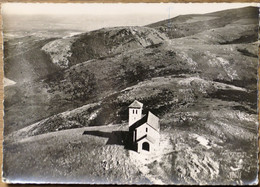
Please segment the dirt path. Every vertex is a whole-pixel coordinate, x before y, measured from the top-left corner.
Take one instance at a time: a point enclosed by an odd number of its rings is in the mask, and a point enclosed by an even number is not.
[[[149,180],[150,180],[151,183],[156,184],[165,184],[158,176],[158,175],[156,176],[151,173],[150,174],[150,169],[148,168],[148,164],[152,163],[155,159],[156,160],[153,156],[153,158],[148,155],[140,155],[139,153],[132,151],[130,151],[130,158],[132,162],[133,162],[143,175],[144,176]]]
[[[156,172],[153,172],[153,169],[149,168],[149,165],[151,165],[156,162],[157,163],[163,163],[163,157],[173,151],[173,148],[170,142],[169,135],[168,137],[166,133],[161,133],[160,143],[160,147],[157,151],[153,153],[141,154],[134,151],[129,151],[130,158],[131,160],[145,177],[153,184],[160,184],[158,185],[165,184],[169,184],[169,180],[166,173],[162,167],[158,164],[158,167],[156,164]]]

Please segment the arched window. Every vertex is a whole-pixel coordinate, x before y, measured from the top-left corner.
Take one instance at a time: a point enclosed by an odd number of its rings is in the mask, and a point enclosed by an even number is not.
[[[144,142],[142,145],[142,149],[148,151],[150,150],[150,147],[148,142]]]
[[[136,115],[137,113],[138,109],[137,111],[136,109]]]

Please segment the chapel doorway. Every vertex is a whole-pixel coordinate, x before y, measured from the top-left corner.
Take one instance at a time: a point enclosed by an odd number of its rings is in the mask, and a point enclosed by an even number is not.
[[[148,151],[150,150],[150,146],[148,142],[144,142],[142,145],[142,149]]]

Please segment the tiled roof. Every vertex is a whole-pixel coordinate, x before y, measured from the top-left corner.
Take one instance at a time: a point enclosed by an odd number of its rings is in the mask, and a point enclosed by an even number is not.
[[[147,135],[145,135],[137,140],[136,142],[138,142],[145,138],[149,141],[153,143],[155,143],[155,139],[150,136],[146,134]]]
[[[159,120],[159,118],[149,111],[148,114],[143,117],[138,121],[131,126],[129,128],[130,131],[132,131],[145,123],[146,123],[157,131],[161,130],[160,129]]]
[[[132,125],[129,127],[129,131],[133,131],[140,126],[147,122],[147,116],[149,115],[144,115],[146,116],[143,116],[140,120],[136,122]]]
[[[130,105],[129,104],[129,108],[142,108],[143,106],[144,105],[140,102],[136,100]]]
[[[159,118],[149,111],[148,114],[147,123],[152,127],[158,131],[160,130],[159,119]]]

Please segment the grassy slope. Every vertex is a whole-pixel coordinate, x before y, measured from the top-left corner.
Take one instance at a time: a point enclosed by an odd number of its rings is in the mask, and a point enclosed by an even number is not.
[[[241,182],[240,179],[253,182],[257,173],[256,154],[257,141],[255,135],[255,131],[248,127],[255,127],[254,115],[250,115],[237,111],[233,111],[232,107],[238,103],[221,101],[217,102],[215,100],[207,99],[200,103],[196,103],[194,107],[181,108],[176,112],[174,116],[167,116],[168,120],[176,121],[168,123],[164,121],[162,122],[161,141],[161,146],[157,153],[145,160],[136,153],[125,149],[119,140],[111,132],[127,130],[126,126],[117,125],[96,127],[89,127],[67,130],[30,137],[22,139],[17,138],[15,142],[6,142],[5,148],[6,152],[4,162],[5,176],[10,180],[17,179],[16,173],[25,180],[47,182],[71,182],[75,181],[79,182],[98,183],[147,183],[160,181],[167,184],[172,183],[190,183],[195,184],[199,182],[204,185],[208,182],[233,184]],[[206,145],[199,141],[198,137],[203,138],[207,140]],[[225,110],[219,111],[219,105],[224,106]],[[111,142],[108,137],[113,137],[116,141]],[[82,134],[87,131],[91,134]],[[169,112],[164,115],[170,115]],[[95,134],[98,130],[99,134]],[[21,158],[24,162],[20,162]],[[10,171],[17,171],[14,173]]]
[[[230,24],[240,24],[244,25],[255,24],[255,28],[257,29],[257,24],[258,20],[256,15],[258,14],[258,9],[255,7],[248,7],[240,9],[242,8],[227,10],[218,12],[201,15],[183,15],[173,18],[155,23],[148,25],[150,27],[155,28],[162,32],[166,33],[169,38],[178,38],[192,35],[197,34],[206,30],[214,29],[216,30],[224,27]],[[248,34],[252,39],[256,37],[257,39],[257,32]],[[247,37],[247,42],[249,39]]]
[[[50,57],[45,53],[41,49],[43,46],[54,39],[44,39],[33,36],[27,36],[29,37],[24,37],[7,41],[4,45],[4,52],[5,62],[4,67],[5,77],[6,77],[16,82],[23,82],[32,81],[46,76],[59,70],[59,68],[52,63]]]
[[[123,90],[113,102],[122,105],[134,99],[133,96],[144,103],[153,112],[160,116],[161,122],[161,146],[160,154],[146,162],[139,161],[139,157],[130,151],[130,157],[124,159],[124,161],[138,163],[137,168],[141,168],[138,175],[142,178],[146,175],[147,167],[149,172],[148,178],[150,182],[159,181],[166,183],[187,183],[228,182],[240,183],[240,179],[254,181],[256,174],[256,156],[257,140],[255,135],[257,131],[256,124],[257,116],[254,111],[250,106],[250,102],[242,101],[232,101],[232,95],[229,95],[228,100],[216,97],[207,98],[209,94],[214,94],[216,90],[226,90],[226,94],[233,91],[239,91],[246,94],[246,89],[212,81],[206,81],[197,77],[160,77],[145,81]],[[107,156],[111,155],[107,151],[112,151],[118,155],[128,155],[121,145],[115,145],[93,144],[93,142],[105,140],[98,135],[89,137],[96,137],[88,141],[87,145],[81,144],[87,140],[82,134],[85,130],[89,131],[96,130],[108,132],[122,130],[117,126],[81,128],[68,131],[61,131],[53,134],[48,132],[57,131],[57,127],[66,129],[66,124],[72,125],[72,129],[76,127],[74,123],[78,121],[76,116],[80,115],[79,119],[83,119],[84,114],[88,116],[87,109],[91,106],[84,106],[72,112],[58,115],[62,118],[56,120],[57,116],[52,117],[45,121],[33,125],[14,133],[7,141],[11,141],[6,148],[10,149],[17,144],[25,149],[31,150],[27,141],[35,141],[35,144],[44,141],[46,146],[51,150],[58,146],[66,147],[59,138],[60,136],[74,142],[73,147],[79,147],[79,149],[68,150],[61,147],[60,160],[72,160],[77,155],[79,160],[86,160],[85,155],[81,153],[84,149],[91,150],[97,154],[101,152]],[[64,173],[68,172],[67,177],[75,177],[74,172],[68,171],[69,162],[64,169],[63,162],[54,161],[54,156],[48,151],[42,156],[46,157],[44,166],[36,160],[34,162],[37,168],[33,167],[28,171],[35,173],[34,177],[44,175],[43,181],[50,175],[56,177],[56,181],[62,180]],[[83,166],[79,167],[76,173],[82,173],[88,176],[87,172],[93,173],[88,180],[94,176],[101,178],[99,172],[116,182],[116,176],[125,180],[125,174],[111,173],[109,169],[102,172],[102,168],[96,168],[94,172],[91,165],[87,171],[83,162]],[[87,154],[89,160],[95,159],[95,163],[101,163],[105,156],[99,156]],[[54,166],[62,169],[49,171],[48,174],[44,173],[48,167],[48,163],[54,163],[58,166]],[[121,112],[119,107],[114,113],[121,113],[120,116],[127,116],[127,104]],[[201,144],[197,137],[201,137],[207,140],[206,144]],[[5,159],[7,163],[15,162],[7,155]],[[20,157],[28,154],[27,151],[16,154]],[[17,169],[22,166],[17,163],[11,169]],[[118,161],[118,157],[115,157],[111,167]],[[69,134],[75,134],[72,141]],[[33,152],[38,155],[38,147]],[[46,139],[51,139],[50,143],[46,143]],[[58,145],[52,143],[58,141]],[[129,168],[125,165],[121,167]],[[56,137],[52,140],[52,136]],[[251,110],[253,113],[249,114]]]
[[[113,28],[105,28],[85,33],[71,37],[64,38],[55,40],[52,42],[50,42],[43,47],[44,51],[51,56],[52,62],[62,68],[67,68],[80,63],[93,59],[109,57],[112,57],[121,53],[125,51],[133,50],[138,48],[142,48],[147,46],[160,43],[167,39],[165,35],[159,32],[155,29],[142,27],[117,27]]]
[[[106,145],[108,139],[90,135],[83,135],[84,131],[103,130],[107,132],[111,132],[114,130],[123,130],[126,128],[122,126],[113,126],[111,127],[96,127],[56,132],[25,139],[19,142],[5,146],[6,155],[5,156],[5,172],[4,177],[8,175],[8,180],[20,182],[27,181],[35,182],[39,181],[46,182],[68,182],[72,183],[74,181],[78,183],[82,182],[95,183],[134,183],[142,181],[144,182],[147,180],[142,176],[141,176],[137,168],[129,160],[127,152],[124,148],[124,146],[113,145]],[[18,160],[24,160],[21,162],[17,163]],[[17,164],[8,164],[11,162],[15,163]],[[24,181],[19,181],[21,177]],[[16,171],[15,173],[11,171]]]
[[[155,48],[138,49],[132,52],[127,52],[112,58],[100,59],[90,61],[74,66],[47,79],[41,82],[23,84],[22,86],[16,85],[6,88],[6,96],[5,100],[6,112],[5,122],[8,124],[13,123],[9,127],[14,129],[18,129],[55,114],[101,100],[104,100],[103,104],[108,102],[112,104],[113,100],[108,96],[113,94],[115,98],[117,92],[128,87],[153,77],[170,75],[177,76],[182,76],[179,74],[186,73],[193,74],[205,79],[223,82],[247,88],[249,93],[255,90],[256,78],[257,58],[245,55],[237,50],[251,46],[251,44],[235,45],[226,45],[221,48],[217,46],[203,44],[199,49],[194,50],[193,45],[185,46],[180,46],[181,41],[172,41],[171,43],[167,43]],[[106,124],[111,123],[113,118],[102,121]],[[248,63],[240,63],[243,58]],[[55,107],[47,103],[55,103]],[[13,106],[10,110],[8,106]],[[15,95],[16,100],[12,99]],[[251,69],[250,73],[246,71]],[[111,107],[108,103],[107,107]],[[216,52],[221,55],[216,55]]]
[[[251,101],[246,99],[251,97],[252,94],[247,93],[246,89],[212,81],[206,81],[198,77],[184,77],[178,78],[171,76],[167,77],[160,77],[141,82],[133,87],[129,87],[112,97],[109,97],[98,103],[89,104],[82,107],[55,115],[29,126],[30,130],[27,128],[21,130],[19,134],[23,134],[29,136],[51,132],[64,129],[78,128],[85,126],[89,126],[104,124],[108,124],[114,122],[120,123],[128,119],[127,107],[131,102],[132,100],[137,99],[143,102],[151,110],[161,117],[171,108],[174,110],[183,104],[188,103],[194,103],[209,97],[213,99],[220,99],[227,100],[223,97],[229,96],[228,101],[236,98],[227,94],[231,92],[244,95],[244,100],[238,101],[236,108],[244,108],[245,111],[254,113],[255,108],[250,105]],[[218,90],[222,91],[222,96],[218,95]],[[162,119],[167,119],[167,117],[163,117]]]
[[[72,54],[69,60],[72,66],[78,63],[98,58],[112,57],[123,52],[128,51],[134,50],[138,48],[143,48],[147,46],[157,44],[162,42],[167,39],[165,35],[161,33],[154,29],[143,27],[117,27],[113,28],[105,28],[87,33],[80,35],[79,39],[72,44],[71,49]]]

